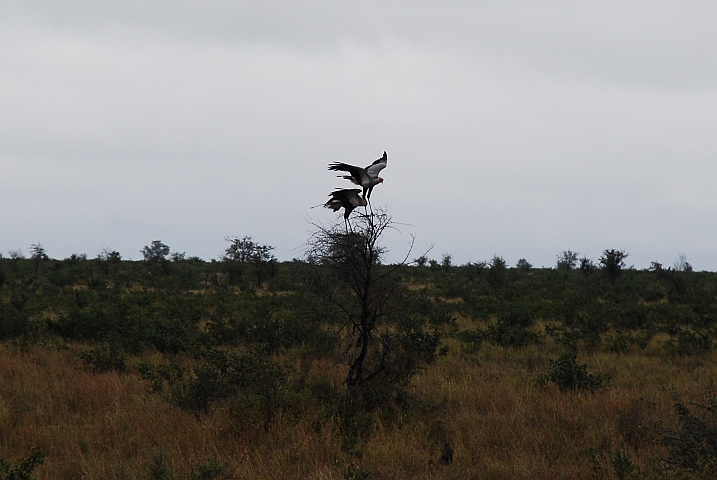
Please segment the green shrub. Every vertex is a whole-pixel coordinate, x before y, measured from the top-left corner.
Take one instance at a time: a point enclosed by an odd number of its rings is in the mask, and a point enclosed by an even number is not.
[[[84,365],[88,367],[95,373],[99,373],[111,371],[123,372],[126,368],[126,359],[120,350],[114,345],[104,345],[84,350],[79,354],[79,358],[83,361]]]
[[[182,408],[196,412],[209,413],[213,406],[221,401],[233,398],[241,407],[242,415],[252,418],[268,419],[272,417],[280,403],[287,380],[286,368],[261,351],[253,350],[243,354],[230,354],[217,349],[204,349],[197,353],[197,358],[192,365],[184,367],[175,362],[156,365],[142,362],[138,367],[142,378],[151,382],[151,391],[161,394],[169,401]]]
[[[230,478],[227,466],[226,464],[214,458],[210,458],[198,465],[198,467],[191,474],[189,478],[191,480],[213,480],[223,478]]]
[[[464,330],[457,333],[456,336],[462,343],[462,350],[467,353],[472,354],[476,353],[479,351],[482,344],[486,338],[485,330],[478,329],[476,330]]]
[[[616,353],[626,353],[630,350],[630,346],[634,345],[643,350],[646,348],[649,342],[652,337],[652,333],[648,332],[638,334],[619,332],[605,336],[602,341],[602,345],[604,350]]]
[[[601,342],[601,337],[608,329],[608,318],[604,311],[597,309],[592,309],[587,311],[581,311],[573,314],[568,318],[566,318],[564,324],[558,329],[559,333],[558,337],[560,342],[567,347],[574,348],[580,340],[591,347],[597,347]]]
[[[632,461],[627,453],[623,451],[617,451],[612,457],[610,462],[615,474],[619,480],[626,480],[634,478],[637,472],[637,467]]]
[[[466,330],[458,333],[457,336],[464,344],[464,349],[469,352],[476,352],[484,341],[496,345],[506,347],[522,347],[533,344],[538,343],[540,339],[537,333],[531,330],[534,323],[534,319],[531,312],[525,308],[517,307],[506,312],[499,314],[495,322],[489,325],[486,329]]]
[[[573,351],[568,351],[556,360],[550,359],[551,369],[546,375],[541,375],[538,380],[540,384],[545,384],[549,382],[555,383],[561,390],[569,391],[586,390],[593,390],[603,386],[605,381],[601,376],[588,373],[586,364],[579,364],[577,361],[577,354]]]
[[[436,327],[446,325],[451,327],[455,327],[457,318],[449,304],[438,299],[432,302],[429,299],[429,307],[426,313],[431,324]]]
[[[668,351],[681,356],[704,355],[708,353],[712,350],[712,340],[709,333],[684,329],[679,329],[676,333],[676,339],[669,340],[667,344]]]
[[[433,363],[436,358],[437,349],[441,339],[441,330],[435,326],[431,326],[425,317],[421,315],[406,315],[396,319],[393,332],[386,331],[376,335],[373,341],[377,347],[366,356],[365,365],[372,372],[366,375],[366,382],[390,384],[395,387],[403,387],[410,381],[411,377],[427,365]]]
[[[16,308],[13,303],[0,303],[0,340],[11,339],[24,336],[30,332],[31,328],[31,324],[29,320],[29,316],[25,310]]]
[[[150,480],[174,480],[174,474],[171,468],[166,462],[165,455],[161,452],[155,452],[146,464]]]
[[[488,272],[488,281],[493,288],[496,289],[503,287],[506,281],[507,273],[507,265],[504,259],[498,255],[494,255],[493,259],[491,260],[490,265]]]
[[[710,399],[707,405],[695,405],[695,409],[691,410],[680,400],[675,398],[675,407],[678,417],[678,425],[676,429],[661,433],[662,443],[668,450],[668,455],[664,462],[665,472],[678,479],[712,479],[717,478],[717,398]]]
[[[44,454],[40,451],[34,451],[30,456],[22,460],[15,466],[3,458],[0,458],[0,480],[34,480],[35,477],[31,476],[32,471],[44,461]]]
[[[538,342],[539,338],[537,334],[531,330],[535,322],[535,310],[533,306],[528,303],[522,302],[510,307],[499,313],[495,324],[489,326],[487,332],[488,340],[497,345],[515,347],[521,347]]]
[[[619,276],[622,274],[626,266],[624,260],[629,254],[622,250],[610,249],[605,249],[603,255],[599,258],[599,262],[603,270],[611,282],[614,284]]]

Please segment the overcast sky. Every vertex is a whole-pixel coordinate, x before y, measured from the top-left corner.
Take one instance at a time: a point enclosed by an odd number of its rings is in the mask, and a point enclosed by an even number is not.
[[[596,260],[605,248],[628,251],[628,263],[644,269],[654,260],[670,266],[682,253],[696,269],[717,271],[717,3],[711,1],[497,2],[367,2],[84,0],[2,0],[0,12],[0,252],[24,251],[39,241],[53,259],[83,252],[94,258],[103,248],[118,250],[124,258],[141,258],[142,247],[160,239],[174,250],[207,259],[220,257],[228,236],[248,237],[273,246],[280,261],[300,257],[313,223],[340,220],[339,214],[313,206],[325,202],[333,189],[352,185],[326,169],[334,161],[366,166],[387,151],[389,163],[372,195],[373,205],[385,207],[401,228],[386,239],[390,260],[401,259],[415,234],[414,258],[433,245],[429,258],[451,253],[455,263],[486,260],[498,253],[512,266],[522,257],[536,266],[553,266],[560,251],[572,250]]]

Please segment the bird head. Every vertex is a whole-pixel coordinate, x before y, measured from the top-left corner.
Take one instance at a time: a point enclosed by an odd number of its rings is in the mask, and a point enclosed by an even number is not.
[[[381,177],[378,177],[378,183],[383,183],[384,181],[385,180]]]

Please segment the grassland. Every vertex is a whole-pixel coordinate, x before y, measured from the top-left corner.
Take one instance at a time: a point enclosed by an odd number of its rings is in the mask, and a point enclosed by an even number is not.
[[[426,358],[402,383],[366,385],[358,395],[345,386],[347,367],[340,346],[341,312],[321,302],[306,285],[302,262],[279,263],[258,290],[249,266],[230,283],[223,262],[179,261],[164,264],[76,259],[42,261],[2,259],[0,373],[0,457],[15,466],[39,450],[45,459],[31,474],[38,479],[207,479],[212,478],[295,479],[458,479],[713,478],[717,445],[710,401],[716,397],[717,355],[712,349],[717,308],[717,274],[685,271],[627,271],[613,280],[596,271],[545,269],[492,269],[487,265],[407,267],[399,272],[396,315],[442,335],[435,358]],[[558,383],[558,379],[592,374],[593,383]],[[566,351],[577,355],[573,371],[560,370]]]

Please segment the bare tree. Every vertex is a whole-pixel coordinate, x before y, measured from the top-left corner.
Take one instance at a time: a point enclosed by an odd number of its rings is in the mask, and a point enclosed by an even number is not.
[[[426,255],[422,255],[412,261],[419,267],[424,267],[428,264],[428,259]]]
[[[403,326],[401,312],[391,306],[391,301],[401,288],[396,273],[398,269],[406,265],[413,245],[413,237],[408,253],[400,263],[385,266],[382,262],[386,250],[379,242],[387,229],[394,228],[391,218],[383,211],[370,214],[359,214],[353,218],[353,231],[347,232],[343,225],[337,224],[327,227],[315,225],[316,230],[307,243],[306,259],[312,267],[311,283],[316,293],[333,304],[342,312],[346,320],[339,329],[343,343],[342,352],[347,356],[348,368],[346,382],[349,387],[360,386],[380,376],[399,382],[409,377],[420,362],[433,359],[439,337],[438,333],[425,334],[419,329]],[[412,350],[409,355],[407,348],[409,336]]]
[[[693,271],[692,267],[688,261],[686,255],[682,254],[679,254],[673,265],[675,271],[684,272],[688,273]]]
[[[24,259],[25,257],[21,249],[17,249],[19,250],[10,250],[8,253],[9,257],[13,260],[15,260]]]

